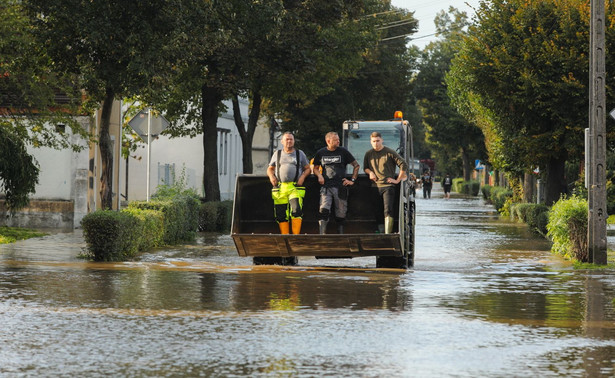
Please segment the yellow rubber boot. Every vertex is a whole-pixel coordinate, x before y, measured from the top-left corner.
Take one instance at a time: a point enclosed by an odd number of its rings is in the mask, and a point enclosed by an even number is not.
[[[283,234],[289,234],[289,230],[290,226],[288,221],[286,222],[279,222],[280,233]]]
[[[302,219],[300,218],[294,218],[290,221],[292,221],[292,233],[295,234],[300,234],[302,222]]]

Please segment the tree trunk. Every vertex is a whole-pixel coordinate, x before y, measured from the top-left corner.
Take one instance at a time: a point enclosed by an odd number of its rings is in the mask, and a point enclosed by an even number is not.
[[[211,202],[216,201],[220,201],[220,191],[218,177],[217,137],[217,131],[218,109],[223,97],[219,89],[205,86],[201,87],[202,105],[202,113],[204,160],[204,171],[203,182],[205,193],[205,201]]]
[[[243,165],[243,173],[249,174],[253,173],[252,147],[254,134],[256,129],[261,110],[262,98],[258,90],[252,91],[251,108],[249,114],[247,131],[245,125],[242,119],[237,95],[233,96],[233,113],[236,126],[242,142],[242,151],[243,155],[242,159]]]
[[[527,203],[532,203],[536,202],[535,197],[536,179],[534,173],[524,173],[523,182],[523,201]]]
[[[464,181],[468,181],[471,180],[472,166],[470,159],[469,154],[465,148],[462,148],[462,152],[461,154],[462,158],[463,170],[463,175]]]
[[[101,157],[101,174],[100,181],[101,185],[100,189],[101,203],[101,208],[104,210],[108,210],[112,209],[112,201],[113,195],[112,191],[113,175],[113,154],[110,135],[109,136],[110,120],[114,97],[113,90],[107,89],[105,98],[102,107],[99,134],[99,146]]]
[[[545,199],[546,205],[550,206],[560,198],[561,194],[567,193],[567,186],[565,178],[565,158],[551,158],[548,163],[546,169]]]

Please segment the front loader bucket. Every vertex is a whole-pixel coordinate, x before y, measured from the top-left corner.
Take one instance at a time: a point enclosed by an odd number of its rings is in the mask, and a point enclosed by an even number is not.
[[[300,235],[281,235],[273,214],[273,202],[271,196],[271,185],[267,176],[255,175],[239,175],[237,179],[231,233],[240,256],[263,257],[309,256],[328,257],[391,256],[404,256],[400,233],[386,234],[381,233],[379,225],[383,223],[383,205],[376,189],[365,175],[360,175],[350,190],[348,201],[348,211],[343,234],[337,234],[337,224],[332,215],[326,235],[319,235],[318,222],[319,195],[320,187],[315,176],[309,176],[305,183],[306,189],[303,210],[303,223]],[[398,230],[397,218],[393,230]]]

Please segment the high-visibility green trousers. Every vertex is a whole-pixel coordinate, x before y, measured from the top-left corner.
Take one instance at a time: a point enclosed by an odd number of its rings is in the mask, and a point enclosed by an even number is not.
[[[275,218],[278,223],[283,222],[287,222],[291,219],[296,218],[301,218],[303,214],[302,211],[303,201],[305,194],[305,187],[297,186],[292,182],[285,183],[281,183],[272,189],[272,197],[274,204],[274,212]]]

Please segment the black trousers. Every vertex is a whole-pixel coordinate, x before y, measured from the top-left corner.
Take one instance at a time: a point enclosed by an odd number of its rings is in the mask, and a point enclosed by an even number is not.
[[[395,196],[396,188],[393,186],[389,186],[387,187],[382,187],[378,188],[379,195],[382,197],[384,205],[384,217],[394,217],[396,211],[395,206]]]

